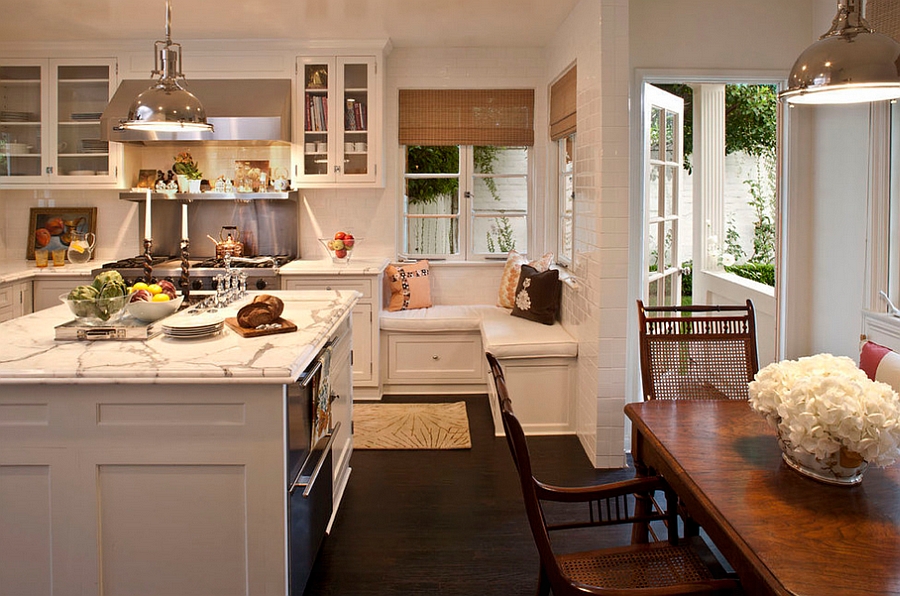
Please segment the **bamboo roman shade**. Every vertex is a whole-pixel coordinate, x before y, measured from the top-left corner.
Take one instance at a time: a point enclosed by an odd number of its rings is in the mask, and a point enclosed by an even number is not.
[[[403,145],[460,145],[529,146],[534,144],[533,118],[534,108],[534,89],[489,89],[459,90],[442,89],[432,90],[401,89],[399,93],[399,142]]]
[[[576,102],[577,86],[576,68],[575,65],[550,87],[550,134],[551,140],[555,141],[576,132]]]
[[[880,33],[891,37],[900,42],[900,3],[895,0],[868,0],[865,6],[865,17],[873,29]]]

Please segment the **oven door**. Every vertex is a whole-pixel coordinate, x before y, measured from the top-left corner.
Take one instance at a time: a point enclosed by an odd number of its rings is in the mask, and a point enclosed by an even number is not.
[[[295,384],[289,385],[287,390],[288,482],[288,515],[290,583],[290,595],[302,596],[333,511],[333,475],[332,448],[339,422],[324,435],[316,431],[321,429],[318,393],[327,385],[328,365],[330,353],[327,347]]]

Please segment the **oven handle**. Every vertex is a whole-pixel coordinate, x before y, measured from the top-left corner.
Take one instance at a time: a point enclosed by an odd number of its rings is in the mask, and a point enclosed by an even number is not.
[[[303,378],[300,382],[300,386],[306,388],[312,381],[312,380],[321,369],[322,367],[322,359],[317,357],[315,365],[309,370],[303,373]],[[333,345],[334,341],[329,341],[322,349],[319,353],[321,356],[321,352]]]
[[[303,477],[302,470],[292,484],[289,494],[293,493],[294,489],[299,488],[304,488],[302,496],[307,499],[311,491],[324,464],[328,454],[332,450],[334,442],[341,425],[341,422],[336,422],[332,431],[313,471],[308,477]]]

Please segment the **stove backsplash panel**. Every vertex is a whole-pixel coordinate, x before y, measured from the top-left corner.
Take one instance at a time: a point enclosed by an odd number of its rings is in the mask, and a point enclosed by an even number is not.
[[[192,259],[206,258],[215,256],[216,243],[211,238],[218,240],[222,226],[237,225],[244,248],[244,256],[273,255],[284,255],[299,256],[298,219],[298,207],[296,199],[254,199],[249,201],[196,201],[188,204],[188,233],[190,240],[190,254]],[[178,255],[180,250],[181,230],[181,203],[175,201],[157,200],[152,202],[151,219],[153,245],[152,254]],[[143,201],[140,205],[140,238],[144,237],[144,216],[145,206]]]

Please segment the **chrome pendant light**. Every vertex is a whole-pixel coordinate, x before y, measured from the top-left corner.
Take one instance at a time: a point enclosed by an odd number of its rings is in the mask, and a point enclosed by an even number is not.
[[[793,66],[788,81],[788,88],[779,94],[779,98],[791,104],[845,104],[896,99],[900,96],[900,43],[888,36],[875,32],[862,15],[862,0],[839,0],[837,14],[829,31],[802,53]]]
[[[155,67],[151,75],[161,77],[155,85],[137,96],[129,109],[127,120],[121,123],[122,128],[131,130],[152,131],[213,131],[213,126],[207,122],[206,112],[198,98],[184,88],[179,82],[184,76],[180,69],[181,59],[181,45],[171,41],[171,6],[166,0],[166,40],[155,42]]]

